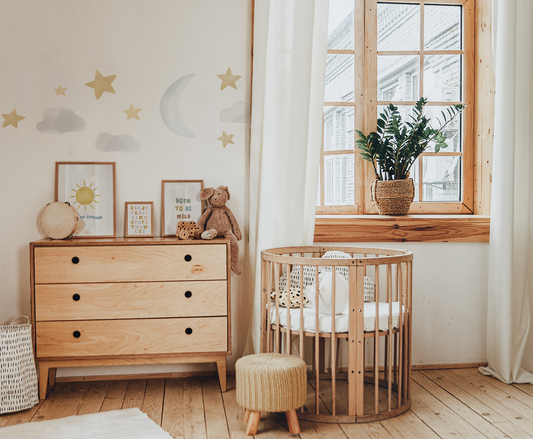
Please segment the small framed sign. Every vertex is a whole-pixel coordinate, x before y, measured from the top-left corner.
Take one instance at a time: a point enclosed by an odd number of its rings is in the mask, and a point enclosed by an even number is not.
[[[176,236],[178,222],[183,221],[193,221],[198,222],[202,212],[203,203],[200,199],[200,193],[203,188],[203,180],[181,181],[172,181],[162,180],[161,227],[161,236],[165,237]]]
[[[124,237],[153,237],[153,202],[125,202],[125,220]]]

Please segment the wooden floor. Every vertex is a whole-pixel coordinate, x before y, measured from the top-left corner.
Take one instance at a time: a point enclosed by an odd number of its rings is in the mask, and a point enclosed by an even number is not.
[[[429,438],[533,438],[533,385],[506,385],[495,379],[483,376],[474,369],[456,369],[452,370],[413,371],[412,398],[412,409],[401,416],[380,422],[364,424],[332,424],[305,422],[301,421],[301,438],[355,438],[359,439],[378,438]],[[235,397],[235,379],[228,376],[228,391],[222,395],[216,377],[200,378],[180,378],[70,383],[57,383],[47,398],[34,408],[17,414],[0,415],[0,427],[95,412],[136,407],[145,412],[175,438],[244,438],[245,425],[242,420],[245,411],[237,405]],[[257,438],[276,438],[295,437],[288,432],[284,415],[267,414],[260,423]]]

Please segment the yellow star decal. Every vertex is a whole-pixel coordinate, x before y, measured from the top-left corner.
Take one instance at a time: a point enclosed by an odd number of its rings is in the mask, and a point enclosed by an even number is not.
[[[233,89],[237,89],[236,82],[237,80],[241,78],[241,76],[235,75],[232,74],[231,68],[228,68],[227,72],[224,74],[220,74],[216,76],[222,79],[221,90],[222,90],[228,86],[235,88]]]
[[[138,113],[142,110],[141,108],[135,109],[131,103],[129,110],[123,110],[123,112],[127,114],[127,120],[129,120],[131,118],[135,118],[138,120],[140,119]]]
[[[25,118],[25,116],[17,115],[16,113],[16,109],[15,109],[9,114],[2,114],[5,120],[2,126],[3,128],[13,124],[14,128],[18,128],[18,122],[21,120]]]
[[[115,93],[115,91],[111,85],[117,75],[111,75],[105,77],[96,69],[95,80],[85,84],[87,86],[95,89],[95,95],[96,99],[100,98],[104,92]]]
[[[226,147],[228,143],[234,144],[234,142],[232,140],[234,134],[226,134],[223,130],[223,134],[221,137],[217,138],[217,140],[221,140],[223,142],[223,146],[224,148]]]
[[[54,89],[55,93],[56,91],[56,96],[57,96],[61,95],[66,96],[65,91],[68,88],[64,88],[59,85],[58,88]]]

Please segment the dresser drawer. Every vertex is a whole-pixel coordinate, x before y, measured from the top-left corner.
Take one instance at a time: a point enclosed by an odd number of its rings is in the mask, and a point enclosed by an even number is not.
[[[37,358],[68,357],[81,357],[123,355],[216,352],[227,352],[227,317],[202,318],[154,319],[108,321],[104,320],[87,321],[41,322],[36,322],[36,346]]]
[[[34,249],[34,276],[36,284],[59,283],[116,282],[141,281],[207,280],[221,280],[227,278],[226,245],[142,245],[134,246],[38,247]]]
[[[184,281],[182,282],[122,283],[61,284],[43,284],[35,286],[35,312],[37,321],[119,319],[184,317],[201,316],[227,316],[227,281]]]

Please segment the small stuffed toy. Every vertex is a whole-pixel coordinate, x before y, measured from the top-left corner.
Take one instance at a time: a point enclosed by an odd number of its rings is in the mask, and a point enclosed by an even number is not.
[[[242,234],[236,219],[230,209],[226,206],[226,202],[230,199],[230,195],[227,186],[221,186],[217,188],[205,188],[200,193],[200,200],[208,200],[212,207],[210,207],[203,212],[197,224],[201,231],[201,238],[207,240],[215,238],[218,236],[224,236],[230,240],[231,264],[232,271],[239,275],[242,273],[238,260],[239,256],[239,249],[237,241],[242,240]]]

